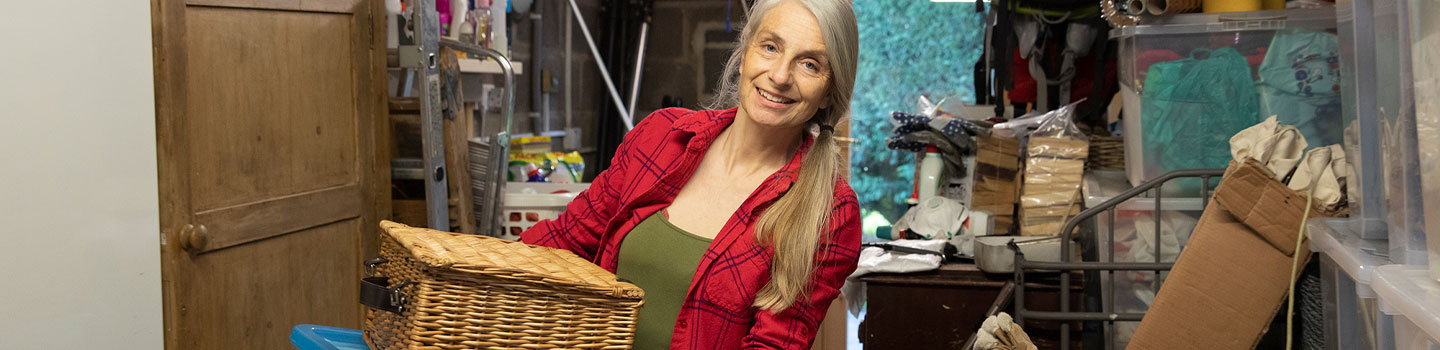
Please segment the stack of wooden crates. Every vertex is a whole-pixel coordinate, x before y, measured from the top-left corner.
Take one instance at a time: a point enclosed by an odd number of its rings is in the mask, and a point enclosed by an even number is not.
[[[1087,139],[1064,137],[1032,137],[1027,141],[1023,173],[1023,183],[1020,201],[1020,234],[1027,236],[1059,234],[1066,222],[1080,212],[1080,188],[1086,160],[1088,156],[1088,143]]]
[[[1015,216],[1019,193],[1020,168],[1019,145],[1017,139],[986,135],[976,137],[977,142],[975,179],[972,209],[991,213],[994,221],[995,234],[1004,235],[1016,233]]]

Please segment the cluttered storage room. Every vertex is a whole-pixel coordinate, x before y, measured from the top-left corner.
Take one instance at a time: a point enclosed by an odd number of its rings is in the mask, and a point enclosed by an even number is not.
[[[0,349],[289,349],[302,350],[619,349],[1180,350],[1223,349],[1440,350],[1440,0],[80,0],[14,2],[0,28],[6,47],[0,74],[0,156],[10,180],[0,181],[0,273]]]

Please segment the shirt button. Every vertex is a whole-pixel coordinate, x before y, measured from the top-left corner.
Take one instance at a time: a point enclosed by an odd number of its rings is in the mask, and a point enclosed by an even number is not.
[[[677,322],[677,328],[686,328],[687,326],[687,321],[682,319]]]

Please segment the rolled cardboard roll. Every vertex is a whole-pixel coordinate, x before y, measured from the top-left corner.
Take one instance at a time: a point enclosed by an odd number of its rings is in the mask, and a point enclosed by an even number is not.
[[[1256,11],[1262,8],[1261,0],[1203,0],[1203,12],[1208,13],[1235,12],[1252,11]]]
[[[1138,16],[1146,14],[1146,7],[1147,5],[1145,0],[1127,0],[1127,5],[1126,12],[1134,16]]]
[[[1147,12],[1153,15],[1168,15],[1193,12],[1199,11],[1201,7],[1201,0],[1148,0],[1146,6]]]

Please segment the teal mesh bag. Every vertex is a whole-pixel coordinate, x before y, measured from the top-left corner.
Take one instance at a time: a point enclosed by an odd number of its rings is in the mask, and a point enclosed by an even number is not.
[[[1227,47],[1214,50],[1198,49],[1192,52],[1189,58],[1151,65],[1147,74],[1142,97],[1142,128],[1143,152],[1146,164],[1160,164],[1159,172],[1146,174],[1147,178],[1177,169],[1226,168],[1230,159],[1229,138],[1238,132],[1259,122],[1258,93],[1245,57],[1232,48]],[[1181,184],[1185,188],[1198,188],[1198,182]]]

